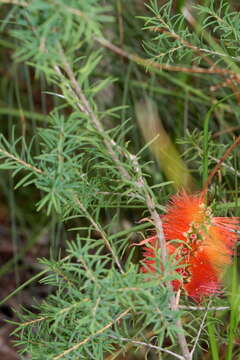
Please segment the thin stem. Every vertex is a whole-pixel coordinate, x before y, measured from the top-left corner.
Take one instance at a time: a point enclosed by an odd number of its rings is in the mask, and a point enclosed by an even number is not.
[[[144,66],[148,68],[154,68],[160,70],[165,70],[175,72],[197,73],[200,74],[213,74],[228,75],[232,75],[236,76],[236,73],[227,69],[218,68],[214,67],[207,68],[197,67],[199,66],[186,67],[178,65],[172,65],[161,63],[161,64],[151,60],[142,58],[134,54],[130,54],[122,49],[113,44],[109,41],[107,39],[103,38],[96,37],[95,39],[99,44],[117,54],[121,56],[140,65]]]
[[[193,347],[191,351],[191,356],[193,356],[195,350],[199,340],[201,334],[204,327],[204,325],[208,312],[209,311],[206,311],[201,322],[197,335],[195,339]],[[210,300],[209,304],[210,306],[210,302],[211,302]]]
[[[120,161],[116,149],[117,144],[107,135],[99,119],[95,114],[81,88],[79,84],[76,79],[72,69],[67,61],[64,53],[60,46],[60,51],[63,62],[63,67],[65,71],[69,78],[72,87],[78,99],[81,103],[80,110],[85,112],[89,117],[96,128],[103,138],[104,143],[106,147],[117,166],[122,176],[126,179],[131,180],[131,178],[129,174]]]
[[[117,256],[108,239],[107,235],[104,231],[95,221],[89,213],[82,203],[74,193],[73,196],[75,202],[83,212],[92,224],[97,232],[100,234],[107,248],[108,248],[112,255],[115,262],[118,267],[119,271],[123,274],[124,272],[119,260]]]
[[[163,230],[162,222],[158,213],[156,210],[154,202],[152,198],[147,190],[146,184],[144,179],[136,156],[132,154],[129,155],[137,175],[137,181],[136,183],[138,188],[144,193],[146,201],[147,206],[151,215],[156,231],[157,237],[161,251],[161,255],[163,263],[164,265],[166,262],[167,254],[167,250],[164,233]]]
[[[14,161],[18,163],[24,167],[28,169],[32,170],[37,173],[39,174],[43,174],[43,171],[40,169],[26,162],[10,153],[2,148],[0,148],[0,154],[2,153],[5,157],[9,158]]]
[[[214,168],[209,175],[204,185],[203,191],[205,195],[211,182],[214,176],[218,171],[220,168],[222,164],[228,157],[231,153],[240,143],[240,136],[238,136],[235,140],[233,144],[227,149],[222,157]]]
[[[162,348],[158,346],[153,345],[149,343],[144,342],[130,339],[131,338],[120,337],[113,335],[108,335],[112,338],[120,340],[118,341],[126,342],[137,345],[147,347],[151,349],[157,350],[173,356],[178,359],[183,360],[184,360],[184,357],[169,350]]]
[[[212,307],[196,306],[189,306],[179,305],[178,308],[181,309],[187,310],[200,311],[204,310],[209,311],[223,311],[230,310],[230,306],[226,306]]]
[[[128,314],[130,310],[130,308],[129,308],[123,312],[115,319],[102,328],[98,330],[95,334],[89,336],[79,343],[76,344],[70,348],[66,350],[60,354],[54,357],[53,356],[53,360],[58,360],[63,357],[76,350],[80,347],[86,343],[90,341],[96,336],[101,334],[114,325],[114,323],[118,322],[120,320]]]

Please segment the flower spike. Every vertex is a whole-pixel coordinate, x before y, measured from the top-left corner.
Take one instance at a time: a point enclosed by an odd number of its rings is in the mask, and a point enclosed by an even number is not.
[[[182,280],[176,280],[171,284],[175,290],[181,288],[185,291],[187,295],[199,301],[205,296],[209,296],[218,293],[221,287],[221,277],[226,266],[231,263],[231,256],[238,237],[237,232],[240,231],[239,218],[235,217],[230,218],[226,217],[214,217],[210,208],[207,207],[205,197],[203,192],[189,195],[185,191],[173,196],[168,204],[166,212],[161,218],[169,255],[173,255],[179,263],[180,268],[176,270],[181,276]],[[142,241],[139,245],[144,245],[143,260],[144,265],[141,269],[143,272],[156,271],[155,253],[155,249],[157,245],[157,238],[155,234],[149,238]],[[147,242],[150,246],[146,246]]]

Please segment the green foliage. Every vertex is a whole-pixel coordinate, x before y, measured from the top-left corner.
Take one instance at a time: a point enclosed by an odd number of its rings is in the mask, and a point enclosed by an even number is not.
[[[207,57],[209,62],[211,60],[214,66],[226,63],[231,66],[234,61],[239,61],[239,31],[240,15],[238,11],[232,11],[228,2],[223,0],[219,2],[211,1],[209,6],[204,6],[196,5],[192,7],[193,14],[202,17],[202,24],[197,24],[197,18],[193,17],[190,21],[193,28],[189,27],[186,20],[187,16],[183,10],[182,13],[175,14],[171,11],[173,6],[172,1],[168,1],[162,8],[158,7],[157,1],[152,0],[148,6],[153,15],[150,17],[143,17],[146,23],[145,29],[155,33],[151,41],[146,41],[145,48],[150,56],[155,60],[160,62],[179,63],[194,62],[196,64],[204,63]]]
[[[84,241],[78,237],[75,243],[69,243],[68,250],[69,255],[66,260],[56,262],[45,260],[40,261],[49,269],[49,275],[42,280],[43,283],[56,287],[56,293],[49,296],[47,300],[35,308],[40,315],[36,314],[28,324],[29,315],[24,315],[23,321],[18,330],[21,334],[22,339],[32,339],[24,347],[24,352],[30,352],[33,359],[51,359],[69,349],[71,350],[62,358],[76,359],[80,357],[84,359],[102,359],[105,352],[114,352],[114,344],[121,344],[121,337],[127,337],[144,336],[144,330],[151,326],[157,336],[161,337],[165,334],[173,338],[176,331],[175,321],[180,312],[168,310],[169,294],[162,281],[158,275],[150,281],[146,281],[149,275],[140,274],[136,266],[129,264],[123,276],[115,269],[108,269],[111,259],[104,254],[104,249],[100,241],[88,239]],[[121,320],[115,321],[126,309],[127,313]],[[107,327],[112,322],[113,326]]]
[[[15,54],[16,59],[19,61],[33,60],[36,64],[45,64],[47,61],[53,63],[58,62],[59,58],[58,46],[60,42],[64,48],[66,47],[69,54],[78,48],[83,43],[88,43],[92,41],[93,37],[101,35],[101,23],[113,20],[108,14],[111,8],[107,7],[101,7],[99,0],[93,0],[77,2],[75,1],[68,1],[67,3],[63,0],[52,0],[50,1],[33,1],[19,9],[15,16],[15,20],[17,24],[16,29],[11,31],[12,36],[21,41],[21,45]],[[31,27],[32,31],[28,31]]]

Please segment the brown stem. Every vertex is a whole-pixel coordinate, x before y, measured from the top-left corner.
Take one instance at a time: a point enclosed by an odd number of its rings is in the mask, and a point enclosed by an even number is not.
[[[214,176],[220,168],[222,164],[228,157],[231,153],[240,143],[240,136],[238,136],[232,145],[226,150],[224,154],[209,175],[204,185],[203,190],[203,194],[206,195],[209,186]]]
[[[93,337],[98,335],[101,334],[114,325],[114,323],[116,323],[124,317],[129,313],[130,309],[127,309],[122,313],[115,319],[102,328],[98,330],[95,334],[93,334],[90,336],[66,350],[61,353],[53,358],[53,360],[57,360],[62,358],[64,357],[73,351],[77,350],[79,348],[86,343],[92,340]]]
[[[1,148],[0,149],[0,154],[2,153],[5,157],[9,158],[16,162],[20,164],[24,167],[28,169],[32,170],[37,173],[42,174],[43,174],[43,171],[41,169],[37,168],[34,166],[28,163],[27,163],[21,159],[17,157],[5,150]]]
[[[146,59],[140,57],[134,54],[130,54],[122,49],[113,44],[109,41],[104,38],[100,38],[96,37],[95,40],[104,47],[121,56],[140,65],[142,65],[146,67],[155,68],[159,70],[164,70],[178,72],[195,73],[206,74],[235,75],[234,72],[227,69],[216,68],[215,65],[209,68],[205,68],[196,66],[189,67],[174,65],[162,64]]]

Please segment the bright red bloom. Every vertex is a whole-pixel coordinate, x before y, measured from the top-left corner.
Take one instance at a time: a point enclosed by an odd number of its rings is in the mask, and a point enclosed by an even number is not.
[[[176,270],[182,277],[182,281],[176,280],[172,284],[175,290],[183,288],[188,295],[198,301],[204,296],[213,294],[219,291],[221,284],[221,276],[226,265],[231,263],[231,257],[233,249],[238,237],[236,231],[240,231],[239,218],[235,217],[230,218],[226,217],[214,217],[210,209],[206,204],[202,193],[190,195],[183,192],[172,197],[167,208],[166,214],[161,216],[168,252],[170,255],[174,254],[182,267]],[[151,271],[155,271],[155,252],[157,237],[153,236],[139,243],[141,245],[149,243],[152,247],[144,247],[144,266],[141,270],[145,272]]]

